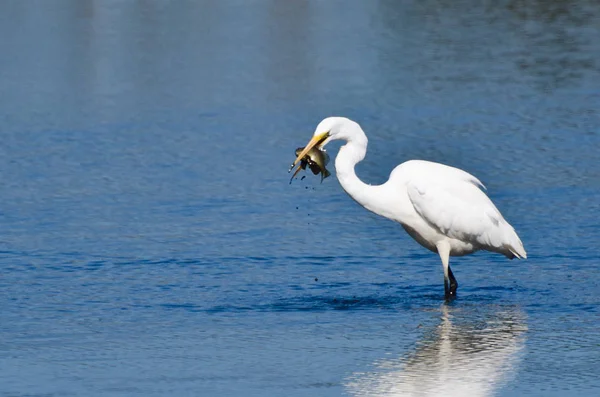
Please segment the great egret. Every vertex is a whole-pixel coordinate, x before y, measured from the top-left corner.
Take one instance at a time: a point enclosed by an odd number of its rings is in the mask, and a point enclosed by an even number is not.
[[[399,165],[391,173],[388,181],[381,185],[369,185],[358,179],[354,168],[357,163],[363,160],[366,154],[368,139],[358,123],[344,117],[329,117],[319,123],[312,138],[293,163],[290,172],[314,146],[322,148],[332,140],[343,140],[348,143],[341,147],[335,161],[336,174],[342,187],[352,198],[369,211],[400,223],[409,235],[424,247],[439,254],[443,266],[445,295],[446,299],[455,298],[458,285],[449,265],[449,256],[463,256],[482,249],[502,254],[510,259],[527,257],[522,243],[514,229],[503,217],[497,208],[481,189],[485,187],[478,179],[465,171],[438,163],[420,160],[410,160]]]

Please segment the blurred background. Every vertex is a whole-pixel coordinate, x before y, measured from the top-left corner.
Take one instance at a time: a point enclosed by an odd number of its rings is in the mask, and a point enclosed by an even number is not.
[[[288,395],[410,395],[411,381],[471,395],[593,396],[600,390],[599,319],[600,181],[600,3],[589,0],[413,1],[139,0],[1,0],[0,15],[0,395]],[[349,199],[333,176],[323,181],[311,175],[290,185],[287,171],[297,147],[306,145],[320,119],[334,114],[358,121],[370,138],[367,159],[357,167],[359,177],[371,184],[384,183],[393,167],[409,159],[427,159],[462,168],[482,179],[490,196],[524,241],[530,259],[519,263],[486,252],[452,261],[460,286],[458,301],[445,307],[439,258],[416,244],[398,225],[369,213]],[[441,351],[440,340],[453,340],[453,364],[436,362],[424,368],[414,364]],[[459,384],[476,386],[466,391],[449,385],[430,368],[449,369]],[[473,344],[500,365],[485,366],[485,354],[467,355]],[[334,158],[339,144],[327,147]],[[465,333],[476,342],[463,343]]]

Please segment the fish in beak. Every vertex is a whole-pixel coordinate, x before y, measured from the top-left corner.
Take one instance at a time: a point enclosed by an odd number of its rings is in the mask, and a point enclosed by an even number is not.
[[[315,175],[321,172],[321,182],[330,175],[330,172],[325,168],[329,161],[329,157],[326,151],[321,148],[324,143],[327,139],[330,133],[326,132],[314,136],[304,148],[298,148],[295,153],[297,157],[296,159],[290,168],[289,173],[299,163],[300,165],[291,178],[290,183],[295,177],[301,169],[306,169],[307,165]]]

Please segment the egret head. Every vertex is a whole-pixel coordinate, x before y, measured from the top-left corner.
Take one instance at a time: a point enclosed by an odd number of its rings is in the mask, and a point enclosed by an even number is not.
[[[348,141],[354,140],[359,138],[367,140],[365,134],[357,123],[349,119],[342,117],[329,117],[322,120],[318,125],[314,132],[313,136],[304,149],[298,156],[292,165],[291,169],[316,145],[320,150],[328,143],[333,140],[342,139]]]

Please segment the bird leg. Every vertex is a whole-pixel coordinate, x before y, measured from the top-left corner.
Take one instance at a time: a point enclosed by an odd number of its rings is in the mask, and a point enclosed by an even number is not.
[[[457,281],[452,272],[450,266],[448,266],[449,289],[449,294],[451,298],[455,298],[458,285]]]
[[[445,241],[441,241],[436,245],[437,247],[438,253],[442,261],[444,273],[444,281],[445,299],[448,301],[454,299],[456,295],[458,284],[451,270],[449,265],[450,247],[449,243]]]

